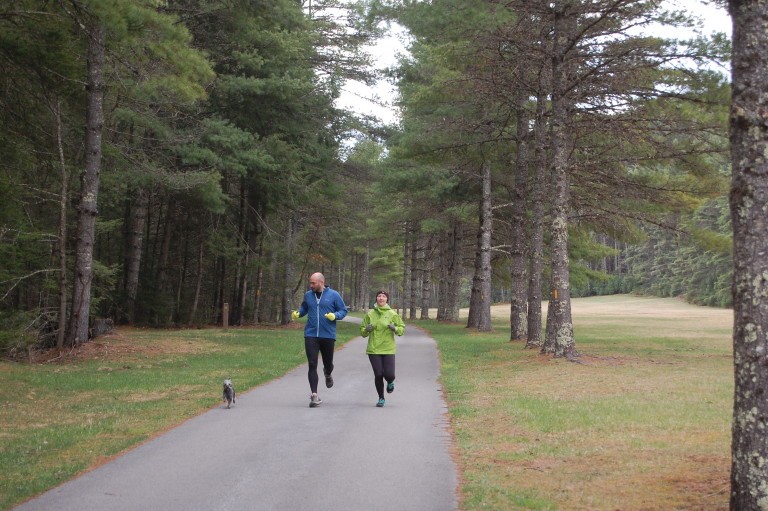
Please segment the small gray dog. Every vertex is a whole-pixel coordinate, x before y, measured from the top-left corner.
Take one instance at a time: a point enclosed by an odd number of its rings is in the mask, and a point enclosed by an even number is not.
[[[227,409],[229,409],[234,402],[235,404],[235,391],[231,379],[226,379],[223,384],[223,400],[227,402]]]

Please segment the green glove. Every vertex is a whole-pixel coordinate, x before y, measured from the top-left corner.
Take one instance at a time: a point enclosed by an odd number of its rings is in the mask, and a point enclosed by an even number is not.
[[[300,315],[299,311],[295,310],[294,309],[291,313],[291,318],[294,320],[299,318],[300,316]]]
[[[336,319],[336,317],[334,313],[330,312],[324,315],[330,321],[335,321]]]

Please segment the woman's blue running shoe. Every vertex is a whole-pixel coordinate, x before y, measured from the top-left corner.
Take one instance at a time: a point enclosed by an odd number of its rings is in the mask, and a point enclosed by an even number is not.
[[[380,398],[377,403],[376,406],[379,407],[383,407],[385,404],[385,400],[384,398]]]
[[[395,387],[394,382],[389,382],[387,385],[386,389],[387,393],[391,393],[394,391]]]

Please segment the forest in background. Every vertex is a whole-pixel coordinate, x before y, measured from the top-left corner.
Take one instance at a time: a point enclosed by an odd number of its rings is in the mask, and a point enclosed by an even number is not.
[[[459,307],[470,306],[469,327],[489,329],[491,302],[510,302],[510,336],[562,356],[574,348],[569,297],[630,291],[684,297],[699,304],[730,305],[731,239],[727,198],[729,175],[727,122],[730,88],[723,69],[731,48],[724,35],[678,39],[646,35],[650,26],[685,27],[693,23],[684,12],[661,12],[657,1],[535,2],[333,2],[186,0],[21,1],[0,4],[0,146],[4,155],[0,179],[0,351],[23,355],[29,347],[61,347],[85,341],[96,319],[155,327],[219,324],[226,303],[229,324],[287,323],[312,271],[322,271],[353,310],[366,309],[376,288],[387,288],[408,319],[424,318],[436,307],[438,320],[457,320]],[[392,127],[333,107],[345,79],[373,82],[375,63],[363,48],[386,29],[388,20],[400,22],[411,33],[410,54],[384,73],[398,85],[401,123]],[[546,319],[535,314],[547,297],[551,307]]]

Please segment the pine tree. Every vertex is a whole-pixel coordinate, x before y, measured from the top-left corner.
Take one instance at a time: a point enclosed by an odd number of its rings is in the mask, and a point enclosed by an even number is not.
[[[765,157],[765,149],[768,145],[765,121],[768,100],[762,91],[768,77],[768,37],[763,22],[768,16],[768,2],[731,0],[729,6],[733,22],[733,60],[732,69],[733,93],[730,123],[733,173],[730,199],[734,236],[734,362],[735,376],[730,509],[734,511],[756,511],[765,508],[768,501],[768,475],[765,470],[768,448],[765,432],[768,402],[765,398],[765,390],[768,383],[768,337],[768,316],[766,312],[768,291],[768,259],[764,256],[768,251],[768,164]]]

